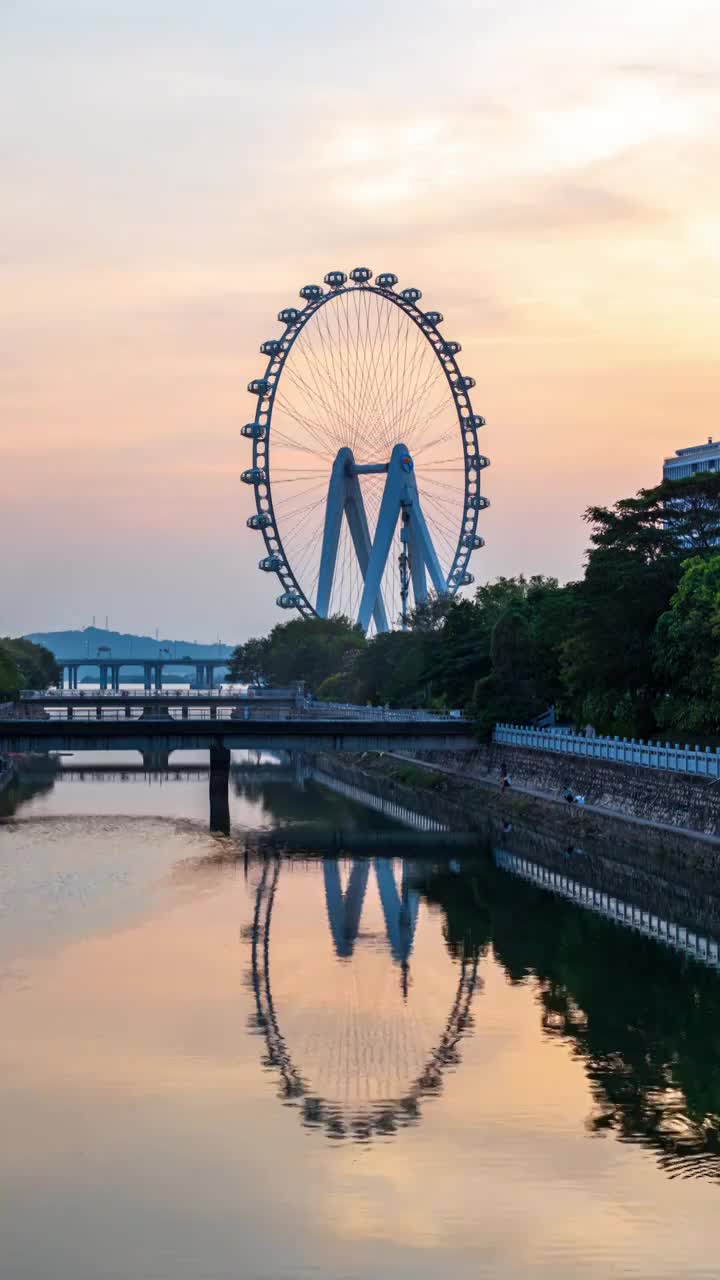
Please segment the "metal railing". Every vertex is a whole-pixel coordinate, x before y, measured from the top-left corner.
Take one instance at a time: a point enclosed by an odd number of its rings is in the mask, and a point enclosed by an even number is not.
[[[241,693],[232,688],[228,690],[219,688],[204,689],[164,687],[160,689],[139,687],[131,690],[119,690],[111,688],[51,689],[44,691],[25,690],[20,693],[20,701],[48,703],[70,697],[83,698],[90,702],[95,698],[112,699],[123,702],[136,697],[156,699],[168,699],[176,697],[189,697],[201,699],[236,697],[240,699],[276,701],[294,701],[298,695],[295,690],[276,689],[250,693]]]
[[[509,724],[497,724],[493,733],[493,741],[499,745],[525,747],[536,750],[593,759],[611,761],[643,767],[712,778],[720,778],[720,751],[708,747],[704,749],[694,746],[612,737],[591,736],[559,729],[537,729]]]
[[[276,722],[287,721],[389,723],[458,723],[460,718],[410,709],[403,710],[308,702],[297,706],[273,706],[266,703],[183,707],[151,704],[145,710],[140,706],[123,705],[112,706],[94,705],[89,699],[89,705],[81,706],[75,704],[70,708],[45,704],[48,718],[54,722],[122,722],[136,724],[153,719],[180,721],[241,721]],[[18,715],[12,718],[31,720],[33,718]]]
[[[301,714],[322,719],[343,719],[408,722],[413,721],[444,722],[464,719],[459,712],[432,712],[421,709],[370,707],[341,703],[323,702],[307,699],[301,705]]]
[[[432,711],[414,708],[394,708],[319,701],[293,688],[276,688],[255,691],[251,694],[214,690],[163,690],[128,692],[113,690],[68,690],[25,691],[19,702],[45,708],[52,719],[137,719],[143,710],[136,699],[148,709],[155,705],[175,718],[206,718],[260,719],[264,718],[393,722],[456,722],[465,719],[459,711]],[[182,707],[180,701],[188,698],[203,705]]]

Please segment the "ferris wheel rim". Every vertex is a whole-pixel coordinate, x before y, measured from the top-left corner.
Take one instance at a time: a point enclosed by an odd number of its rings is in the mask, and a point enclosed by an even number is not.
[[[296,313],[286,324],[285,332],[277,341],[277,350],[269,354],[265,374],[255,382],[266,387],[266,393],[257,395],[254,425],[258,430],[252,439],[252,473],[261,473],[264,479],[254,482],[255,507],[268,559],[279,559],[279,565],[273,568],[285,595],[297,597],[291,606],[307,619],[321,617],[302,585],[285,550],[273,500],[270,455],[273,410],[284,367],[295,344],[309,322],[321,309],[345,294],[370,293],[392,303],[410,319],[426,340],[445,377],[456,416],[464,466],[463,507],[455,550],[446,577],[445,595],[454,597],[463,585],[476,537],[479,514],[488,504],[486,499],[480,499],[479,468],[474,470],[470,458],[480,459],[476,421],[482,422],[473,411],[470,394],[471,386],[467,386],[454,354],[438,331],[438,321],[431,322],[415,302],[394,291],[394,286],[381,285],[371,280],[332,284],[325,293],[307,298],[302,308],[286,308],[287,314]]]

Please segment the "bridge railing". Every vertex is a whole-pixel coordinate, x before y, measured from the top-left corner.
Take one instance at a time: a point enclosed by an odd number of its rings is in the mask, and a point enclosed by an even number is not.
[[[439,721],[458,720],[464,718],[457,712],[432,712],[421,709],[370,707],[344,703],[323,702],[306,699],[300,710],[300,715],[307,715],[321,719],[343,719],[410,722],[421,721]]]
[[[602,760],[716,779],[720,777],[720,751],[709,747],[702,749],[698,746],[674,744],[615,737],[592,736],[560,729],[536,729],[525,726],[498,723],[493,731],[493,741],[500,745],[522,747],[572,756]]]
[[[219,721],[241,720],[286,722],[291,721],[341,721],[383,723],[456,723],[460,718],[456,716],[432,714],[414,709],[394,709],[357,707],[347,704],[308,703],[299,707],[291,706],[280,707],[261,703],[254,704],[197,706],[190,707],[168,706],[158,701],[157,712],[162,720]],[[106,721],[121,721],[134,724],[154,718],[152,705],[143,712],[142,706],[121,705],[113,706],[93,705],[90,700],[88,705],[73,704],[69,715],[67,707],[45,704],[48,718],[53,721],[99,722]]]

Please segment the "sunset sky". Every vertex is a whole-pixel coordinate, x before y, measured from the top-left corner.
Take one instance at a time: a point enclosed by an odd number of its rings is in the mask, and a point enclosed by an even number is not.
[[[331,4],[325,0],[250,6],[239,0],[5,0],[0,9],[0,47],[5,107],[0,120],[3,178],[0,206],[0,634],[100,623],[191,639],[240,640],[286,617],[274,606],[279,584],[255,568],[263,545],[245,527],[253,496],[238,480],[249,453],[238,431],[256,407],[244,388],[264,368],[257,344],[280,333],[275,314],[332,268],[391,270],[446,315],[444,332],[463,343],[463,371],[476,377],[475,409],[488,419],[480,446],[493,462],[482,483],[493,505],[480,526],[488,544],[471,565],[478,581],[504,573],[579,574],[586,537],[581,511],[656,481],[664,454],[720,433],[718,352],[720,288],[720,11],[710,2],[519,0]]]

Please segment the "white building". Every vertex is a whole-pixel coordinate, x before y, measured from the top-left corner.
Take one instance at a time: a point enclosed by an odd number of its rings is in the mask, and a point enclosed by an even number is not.
[[[706,443],[699,445],[678,449],[673,457],[665,458],[663,465],[663,478],[672,480],[683,479],[699,472],[707,472],[720,471],[720,442],[714,442],[711,436]]]

